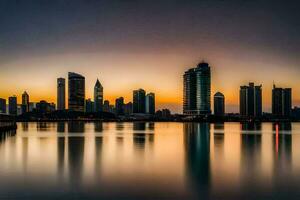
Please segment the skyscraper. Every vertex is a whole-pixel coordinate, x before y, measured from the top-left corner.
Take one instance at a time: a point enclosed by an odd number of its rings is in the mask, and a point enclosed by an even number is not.
[[[57,81],[57,110],[65,110],[65,79],[63,78],[58,78]]]
[[[211,94],[211,76],[210,67],[208,63],[202,62],[198,64],[196,68],[192,68],[185,72],[183,76],[184,82],[183,107],[183,113],[187,115],[195,115],[210,114],[211,112],[211,102],[210,98]]]
[[[22,95],[22,113],[30,112],[29,111],[29,96],[27,92],[25,90],[24,93]]]
[[[17,104],[17,98],[16,96],[13,96],[9,97],[9,114],[12,115],[17,115],[17,109],[18,111]]]
[[[97,79],[96,83],[94,87],[94,110],[95,112],[99,112],[103,111],[103,88],[101,84],[98,79]]]
[[[116,115],[124,115],[124,98],[122,97],[120,97],[116,99],[115,103]]]
[[[241,86],[240,89],[240,115],[245,116],[261,116],[262,114],[262,87],[261,85],[257,86],[254,85],[254,83],[249,83],[249,86]]]
[[[141,89],[137,89],[139,90],[134,90],[133,93],[133,113],[145,113],[145,90]]]
[[[6,99],[0,98],[0,113],[6,114]]]
[[[154,115],[155,113],[155,94],[153,93],[148,93],[146,96],[146,112],[147,114],[151,114]]]
[[[68,102],[69,110],[72,111],[77,111],[84,112],[85,100],[85,77],[79,74],[71,72],[69,72],[68,75]]]
[[[219,92],[217,92],[216,94],[215,92],[214,99],[214,114],[217,116],[223,116],[225,113],[225,98],[223,94]]]
[[[272,95],[272,114],[276,116],[283,116],[287,117],[290,116],[291,112],[292,104],[292,92],[291,88],[278,88],[274,85],[273,84]]]

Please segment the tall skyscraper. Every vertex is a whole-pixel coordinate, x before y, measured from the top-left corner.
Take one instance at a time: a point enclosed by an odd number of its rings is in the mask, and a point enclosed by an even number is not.
[[[273,84],[272,95],[272,114],[276,116],[283,116],[287,117],[290,116],[292,107],[292,92],[291,88],[278,88],[274,85]]]
[[[145,90],[141,89],[137,89],[139,90],[134,90],[133,93],[133,113],[145,113]]]
[[[85,77],[79,74],[71,72],[69,72],[68,75],[68,102],[69,110],[72,111],[77,111],[84,112],[85,108]]]
[[[155,94],[153,93],[148,93],[146,96],[146,112],[147,114],[151,114],[154,115],[155,113]]]
[[[216,94],[215,92],[214,99],[214,114],[217,116],[223,116],[225,113],[225,98],[223,94],[219,92],[217,92]]]
[[[202,62],[198,64],[196,68],[192,68],[185,72],[183,76],[184,82],[183,107],[183,113],[187,115],[195,115],[210,114],[211,112],[211,99],[210,101],[211,93],[211,76],[210,67],[208,63]]]
[[[262,87],[261,85],[257,86],[254,85],[254,83],[249,83],[249,86],[241,86],[240,89],[240,115],[245,116],[255,116],[257,117],[262,115]]]
[[[63,78],[58,78],[57,81],[57,110],[65,110],[65,79]]]
[[[22,95],[22,113],[30,112],[29,111],[29,96],[27,92],[25,90],[24,93]]]
[[[0,113],[6,114],[6,99],[0,98]]]
[[[124,115],[124,98],[122,97],[120,97],[116,99],[115,103],[116,115]]]
[[[95,112],[99,112],[103,111],[103,88],[101,84],[98,79],[97,79],[96,83],[94,87],[94,110]]]
[[[12,115],[17,115],[17,109],[18,111],[17,104],[17,98],[16,96],[13,96],[9,97],[9,114]]]

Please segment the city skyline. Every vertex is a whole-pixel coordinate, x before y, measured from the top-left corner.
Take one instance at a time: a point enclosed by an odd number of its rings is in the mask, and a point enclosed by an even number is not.
[[[0,52],[0,97],[5,98],[16,94],[20,103],[23,90],[30,92],[31,100],[37,102],[42,99],[52,102],[56,102],[56,84],[53,80],[62,75],[65,79],[68,71],[75,71],[87,77],[86,84],[86,97],[93,99],[93,84],[98,77],[106,89],[105,98],[112,102],[121,95],[128,101],[132,101],[131,93],[133,89],[141,87],[148,91],[153,91],[157,96],[156,100],[158,108],[168,107],[174,112],[182,112],[182,72],[199,62],[203,59],[212,66],[212,83],[211,94],[221,91],[226,98],[226,111],[231,112],[239,112],[239,99],[238,90],[239,86],[251,82],[261,83],[263,87],[263,111],[271,112],[273,79],[280,87],[293,87],[293,106],[300,106],[300,92],[298,75],[300,71],[300,63],[297,53],[300,47],[298,38],[299,26],[297,10],[297,3],[284,4],[253,1],[249,2],[207,2],[191,1],[187,3],[179,1],[166,1],[156,5],[148,1],[137,3],[130,2],[126,3],[119,2],[117,7],[114,3],[99,1],[77,1],[71,5],[65,2],[55,2],[40,4],[29,1],[16,3],[12,1],[2,1],[0,8],[3,24],[0,28],[2,35],[0,42],[2,46]]]

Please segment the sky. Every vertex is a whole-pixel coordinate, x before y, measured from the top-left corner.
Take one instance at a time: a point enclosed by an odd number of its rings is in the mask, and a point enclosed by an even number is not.
[[[125,1],[109,0],[105,1],[95,0],[0,0],[0,97],[5,98],[16,94],[20,103],[22,91],[26,90],[30,96],[30,101],[45,100],[56,103],[56,78],[61,77],[67,78],[68,71],[77,72],[86,77],[86,98],[92,98],[94,85],[98,77],[104,88],[104,98],[114,103],[115,98],[123,96],[126,102],[132,101],[132,90],[140,88],[156,94],[157,109],[166,107],[177,113],[182,113],[183,73],[203,60],[210,64],[212,72],[212,96],[217,90],[225,94],[226,112],[239,112],[239,87],[251,81],[263,86],[263,111],[269,112],[271,108],[271,92],[273,80],[278,87],[292,87],[293,106],[300,106],[300,38],[300,14],[299,10],[300,2],[268,0],[254,1],[172,0],[131,0]]]

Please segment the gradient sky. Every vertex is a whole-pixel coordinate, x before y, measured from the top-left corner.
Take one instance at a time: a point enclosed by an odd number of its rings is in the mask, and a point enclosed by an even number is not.
[[[109,0],[105,1],[47,0],[0,0],[0,96],[6,98],[15,93],[21,101],[21,93],[26,89],[32,101],[46,100],[56,102],[56,77],[67,77],[67,71],[79,72],[86,77],[86,89],[87,97],[92,97],[93,87],[98,76],[104,88],[104,98],[114,102],[115,97],[124,96],[126,102],[132,101],[132,90],[140,88],[156,93],[157,108],[168,107],[175,112],[182,112],[182,76],[185,70],[194,66],[203,59],[212,66],[212,95],[217,91],[224,93],[226,100],[226,112],[238,112],[239,86],[246,84],[250,81],[263,85],[263,95],[264,111],[271,111],[271,91],[273,79],[278,86],[293,88],[293,106],[300,105],[300,14],[299,10],[300,4],[296,1],[223,1],[187,1],[181,0],[147,1],[137,0],[119,1]]]

